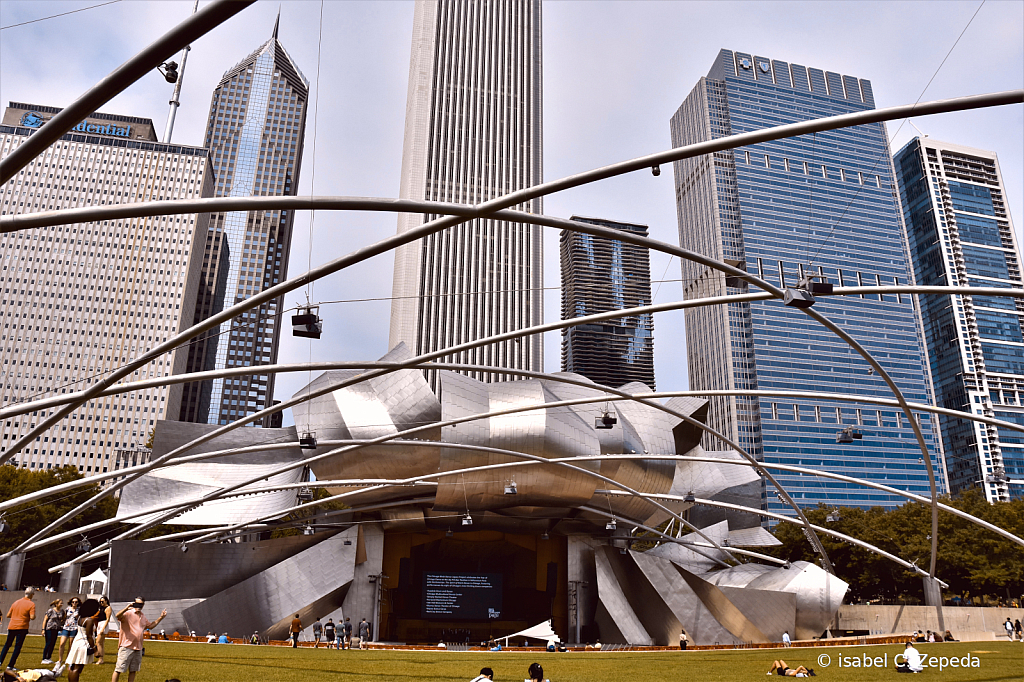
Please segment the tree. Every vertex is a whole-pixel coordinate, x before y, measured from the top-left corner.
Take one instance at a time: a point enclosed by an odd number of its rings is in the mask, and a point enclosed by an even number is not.
[[[1024,548],[971,522],[939,510],[939,548],[936,565],[936,576],[948,584],[947,595],[962,594],[998,596],[1019,595],[1024,591]],[[866,542],[928,570],[931,550],[931,506],[926,504],[911,502],[890,511],[879,507],[870,509],[840,508],[837,520],[827,521],[830,510],[823,506],[806,512],[811,523],[829,528]],[[923,583],[920,575],[870,551],[819,534],[839,577],[850,584],[849,598],[853,600],[881,599],[885,601],[923,602]],[[1020,536],[1024,535],[1024,500],[988,504],[980,490],[971,490],[954,499],[943,499],[943,503],[966,512]],[[775,549],[775,556],[792,560],[813,561],[817,560],[799,526],[783,522],[776,530],[775,535],[783,544]]]
[[[6,553],[61,516],[86,501],[100,490],[99,485],[94,484],[79,488],[72,492],[43,499],[13,508],[5,513],[5,518],[10,527],[0,538],[0,553]],[[83,478],[82,474],[73,466],[37,471],[6,465],[0,467],[0,499],[6,500],[71,481]],[[62,541],[28,554],[23,572],[22,584],[42,586],[56,581],[56,576],[49,574],[47,568],[71,560],[81,553],[76,549],[81,537]],[[59,528],[56,532],[63,532],[114,517],[118,503],[110,498],[105,498]],[[118,526],[112,525],[88,534],[89,542],[96,547],[115,533]],[[20,586],[9,585],[12,590]]]

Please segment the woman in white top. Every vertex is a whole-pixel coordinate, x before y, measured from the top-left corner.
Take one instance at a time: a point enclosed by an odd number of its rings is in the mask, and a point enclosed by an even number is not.
[[[68,668],[68,682],[78,682],[81,672],[89,662],[96,650],[96,644],[94,636],[101,608],[99,602],[93,599],[87,599],[79,609],[79,622],[76,635],[73,641],[65,663]]]

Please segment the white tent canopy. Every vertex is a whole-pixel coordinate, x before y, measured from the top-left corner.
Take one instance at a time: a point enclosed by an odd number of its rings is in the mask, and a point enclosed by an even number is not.
[[[93,573],[87,576],[80,578],[79,592],[86,595],[91,594],[101,595],[106,593],[107,575],[98,567]]]
[[[550,619],[546,621],[521,631],[502,638],[507,646],[509,638],[520,637],[543,640],[549,642],[557,642],[559,639],[552,627],[552,622]]]

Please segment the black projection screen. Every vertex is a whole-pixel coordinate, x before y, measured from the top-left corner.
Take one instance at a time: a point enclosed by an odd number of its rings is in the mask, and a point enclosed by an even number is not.
[[[479,620],[501,619],[502,600],[502,574],[438,573],[426,572],[423,577],[423,594],[422,617],[428,619],[457,620]]]

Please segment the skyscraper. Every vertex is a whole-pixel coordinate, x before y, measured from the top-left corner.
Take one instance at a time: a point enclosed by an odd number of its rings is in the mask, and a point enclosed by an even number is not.
[[[1024,288],[1019,247],[1012,224],[996,153],[917,137],[895,155],[895,164],[917,283],[924,285]],[[1024,303],[1000,296],[921,296],[922,316],[938,405],[1024,425],[1024,342],[1020,321]],[[939,421],[951,491],[955,493],[977,486],[982,488],[989,502],[1024,497],[1024,442],[1019,433],[976,422],[941,416]]]
[[[682,247],[722,260],[781,287],[794,287],[802,277],[813,273],[839,287],[913,282],[884,125],[871,124],[758,144],[674,163],[680,242]],[[889,388],[848,345],[798,310],[775,300],[686,310],[686,336],[691,389],[820,391],[892,398]],[[709,423],[767,462],[819,468],[862,478],[927,495],[929,486],[922,454],[905,417],[893,408],[839,401],[737,396],[712,399]],[[701,79],[671,120],[672,142],[678,146],[788,123],[870,109],[875,105],[869,81],[744,53],[722,50],[707,77]],[[915,297],[891,295],[820,297],[814,307],[851,333],[890,373],[909,401],[930,402],[930,382]],[[897,506],[903,498],[876,490],[777,471],[778,478],[801,505]],[[691,299],[747,292],[747,285],[696,263],[682,261],[683,295]],[[919,414],[942,493],[945,481],[932,417]],[[837,437],[846,428],[863,432],[863,438],[840,444]],[[772,490],[764,502],[768,509],[786,512]],[[706,437],[705,448],[723,447]]]
[[[201,235],[206,236],[208,216],[194,214],[102,221],[24,230],[0,235],[2,298],[0,340],[0,395],[5,406],[86,389],[96,376],[104,375],[192,325],[200,273]],[[0,213],[8,215],[87,206],[211,196],[212,182],[207,149],[158,143],[151,119],[94,112],[0,188]],[[158,420],[178,415],[181,392],[179,385],[172,384],[89,401],[14,456],[12,463],[34,470],[73,464],[86,476],[117,469],[118,454],[137,454]],[[11,102],[0,126],[0,157],[7,157],[60,108]],[[131,374],[131,381],[185,372],[187,351],[180,347]],[[0,423],[0,449],[5,450],[51,411],[44,410]]]
[[[307,109],[308,82],[278,39],[277,22],[270,39],[224,74],[213,94],[206,136],[216,180],[215,192],[218,197],[293,195],[297,193]],[[201,286],[196,307],[196,323],[286,279],[294,211],[253,211],[213,214],[206,239]],[[280,335],[283,300],[278,299],[221,325],[190,344],[189,372],[276,363]],[[223,424],[265,408],[273,398],[274,375],[254,376],[186,384],[180,420]]]
[[[651,301],[649,251],[645,248],[615,240],[564,230],[560,238],[561,292],[562,320],[609,311],[649,305]],[[600,384],[616,387],[636,381],[655,389],[653,353],[653,314],[639,315],[569,328],[562,330],[562,371],[578,373]],[[645,225],[573,216],[571,220],[609,227],[645,237],[649,234]]]
[[[416,0],[400,194],[401,198],[475,204],[542,182],[541,0],[504,0],[500,2],[472,2],[465,0]],[[475,220],[401,247],[396,252],[389,346],[403,342],[417,354],[542,323],[542,229],[490,220]],[[485,365],[543,371],[542,338],[538,336],[460,352],[449,360]],[[437,216],[399,215],[399,234]],[[517,209],[542,213],[539,198]],[[477,378],[487,379],[490,373],[478,373]]]

